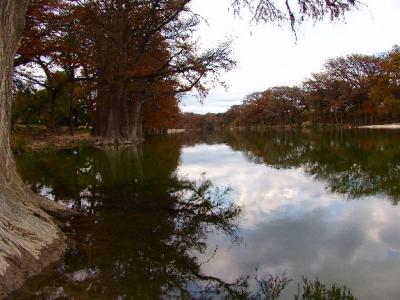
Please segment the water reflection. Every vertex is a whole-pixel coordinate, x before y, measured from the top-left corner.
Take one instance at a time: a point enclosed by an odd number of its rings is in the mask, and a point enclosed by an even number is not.
[[[400,176],[394,171],[399,165],[400,150],[398,143],[399,133],[391,132],[386,133],[358,132],[314,132],[273,131],[263,134],[255,134],[248,136],[231,134],[223,138],[224,144],[200,145],[183,149],[179,172],[196,176],[204,169],[215,184],[231,184],[238,203],[244,210],[240,225],[244,237],[242,246],[217,253],[215,260],[218,264],[211,264],[203,268],[216,276],[229,279],[241,273],[251,274],[256,267],[262,273],[278,274],[286,271],[289,277],[299,281],[303,273],[309,277],[317,275],[325,282],[344,282],[361,299],[397,299],[400,295],[396,279],[400,271],[400,246],[399,242],[400,216],[399,208],[390,203],[395,203],[400,182],[392,178]],[[289,299],[297,289],[292,284],[282,298]],[[354,178],[362,182],[371,182],[368,189],[353,182]],[[221,237],[213,236],[210,243],[220,244]],[[361,171],[354,176],[350,161]],[[325,144],[332,144],[340,149],[331,149]],[[382,147],[391,149],[386,153],[381,152]]]
[[[214,231],[221,233],[233,243],[237,241],[237,219],[240,213],[239,207],[232,203],[227,203],[224,197],[230,189],[218,188],[205,178],[193,181],[180,178],[174,173],[179,161],[179,147],[170,145],[167,159],[160,159],[157,145],[146,145],[148,152],[136,146],[113,148],[65,150],[60,152],[36,153],[19,160],[19,167],[25,178],[37,191],[50,190],[55,200],[66,199],[70,206],[84,210],[87,215],[70,220],[69,234],[76,242],[61,265],[57,269],[34,279],[17,294],[17,298],[30,298],[33,290],[35,297],[52,298],[62,297],[67,298],[117,299],[131,298],[140,299],[203,298],[210,295],[224,295],[234,298],[242,297],[246,292],[246,279],[239,276],[235,281],[229,283],[202,272],[200,268],[202,262],[193,253],[204,253],[207,247],[206,240],[207,234]]]
[[[256,298],[262,291],[259,278],[266,274],[285,274],[293,280],[283,292],[282,299],[291,299],[297,292],[296,282],[301,281],[302,274],[329,283],[336,282],[347,285],[361,299],[396,299],[400,297],[397,281],[400,271],[400,211],[396,204],[400,195],[400,153],[399,134],[395,132],[343,131],[310,132],[304,131],[271,131],[261,134],[231,134],[202,137],[173,137],[151,140],[137,147],[91,149],[87,148],[32,154],[19,158],[18,166],[25,180],[38,192],[86,212],[85,216],[71,219],[67,230],[76,243],[63,262],[57,268],[32,280],[18,293],[18,298],[30,298],[31,292],[40,297],[88,299],[131,298],[135,299],[194,298]]]
[[[265,164],[280,169],[303,167],[306,173],[312,175],[315,179],[326,182],[332,192],[342,193],[351,198],[358,198],[381,193],[386,194],[396,204],[400,199],[400,133],[395,131],[350,130],[332,131],[283,130],[278,131],[270,131],[260,134],[254,133],[250,135],[231,134],[227,135],[227,141],[232,148],[242,151],[251,162]]]

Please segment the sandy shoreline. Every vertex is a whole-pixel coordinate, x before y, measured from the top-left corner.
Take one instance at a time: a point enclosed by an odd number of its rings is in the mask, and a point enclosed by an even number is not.
[[[400,123],[395,123],[393,124],[388,124],[376,125],[360,126],[357,128],[361,128],[378,129],[400,129]]]

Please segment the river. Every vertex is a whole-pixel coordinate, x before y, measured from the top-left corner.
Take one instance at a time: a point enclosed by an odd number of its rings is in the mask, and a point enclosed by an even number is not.
[[[303,276],[312,280],[316,278],[328,285],[335,283],[347,286],[357,299],[400,299],[400,206],[400,131],[350,129],[346,130],[270,130],[260,133],[227,133],[195,136],[185,135],[151,138],[142,145],[104,148],[85,147],[71,149],[38,151],[25,154],[17,159],[18,168],[24,180],[37,193],[79,210],[83,214],[62,221],[63,229],[73,241],[63,260],[31,279],[11,297],[18,299],[129,299],[236,298],[257,294],[260,283],[271,275],[291,280],[282,292],[282,299],[292,299]]]

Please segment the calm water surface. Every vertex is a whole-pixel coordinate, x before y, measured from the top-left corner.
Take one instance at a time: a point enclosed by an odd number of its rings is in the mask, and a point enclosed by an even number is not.
[[[281,299],[291,299],[302,276],[347,286],[358,299],[400,299],[400,174],[400,131],[385,131],[348,130],[344,131],[272,131],[254,134],[225,134],[201,137],[180,136],[152,139],[140,146],[76,149],[38,152],[18,158],[18,167],[24,179],[38,193],[82,211],[84,215],[63,221],[65,231],[74,242],[63,260],[40,275],[33,278],[12,297],[19,299],[146,299],[216,298],[227,295],[233,298],[256,291],[257,279],[269,274],[283,274],[292,280]]]

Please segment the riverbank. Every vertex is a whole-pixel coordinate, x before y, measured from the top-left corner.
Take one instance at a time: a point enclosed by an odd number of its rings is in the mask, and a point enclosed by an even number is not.
[[[14,154],[20,154],[26,151],[45,149],[56,149],[71,148],[98,144],[100,140],[99,137],[91,136],[91,129],[79,129],[75,130],[73,135],[71,135],[68,128],[62,127],[52,131],[42,126],[34,126],[30,127],[22,126],[18,126],[12,133],[11,140],[11,144]],[[149,136],[181,134],[197,132],[200,130],[170,129],[164,131],[165,133],[153,131],[148,133]]]
[[[17,127],[15,131],[12,134],[11,143],[14,153],[20,153],[27,150],[52,149],[68,148],[96,143],[97,139],[96,137],[91,136],[90,130],[84,129],[76,130],[73,135],[70,134],[67,128],[61,128],[54,131],[47,130],[46,128],[40,127]]]

